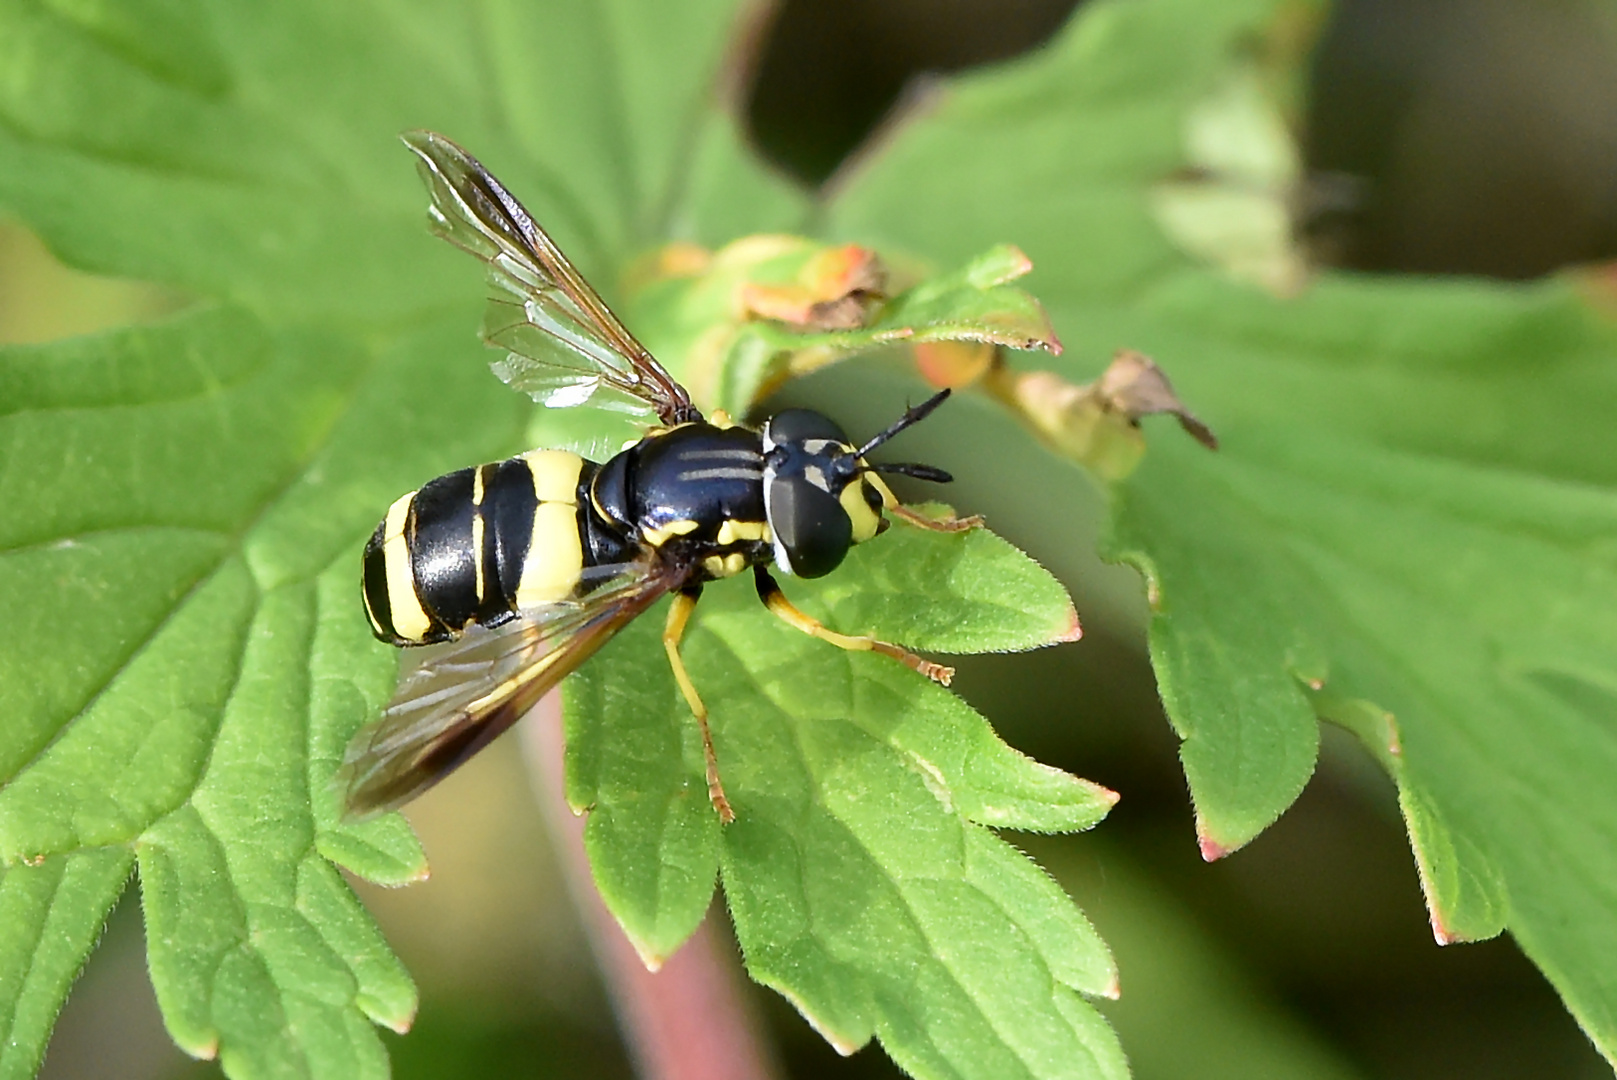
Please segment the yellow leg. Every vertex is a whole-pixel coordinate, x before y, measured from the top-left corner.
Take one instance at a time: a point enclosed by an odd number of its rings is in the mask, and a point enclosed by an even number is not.
[[[943,519],[930,518],[902,505],[887,507],[887,511],[908,524],[931,531],[950,533],[962,532],[981,527],[984,523],[984,518],[980,515],[973,515],[963,518],[952,517]]]
[[[847,636],[828,629],[823,624],[802,612],[788,601],[773,578],[763,566],[754,566],[758,595],[769,610],[796,629],[849,651],[872,651],[894,658],[912,669],[945,686],[950,685],[954,672],[953,668],[931,662],[897,645],[867,636]]]
[[[683,663],[679,650],[680,642],[690,616],[695,608],[701,590],[679,592],[675,595],[663,633],[663,643],[677,683],[699,725],[703,746],[707,786],[711,803],[725,825],[732,822],[735,816],[723,790],[719,775],[716,756],[709,728],[707,711],[696,690]]]

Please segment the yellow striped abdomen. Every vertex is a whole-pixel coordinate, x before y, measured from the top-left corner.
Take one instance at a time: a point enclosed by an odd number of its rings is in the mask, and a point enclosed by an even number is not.
[[[589,558],[579,506],[580,493],[597,466],[568,451],[538,450],[496,463],[450,473],[395,501],[365,550],[363,592],[374,634],[396,645],[428,644],[452,639],[473,624],[498,625],[521,611],[572,597]]]

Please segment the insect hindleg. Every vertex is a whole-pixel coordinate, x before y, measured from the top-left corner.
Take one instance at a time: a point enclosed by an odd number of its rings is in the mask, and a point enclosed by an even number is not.
[[[873,651],[893,658],[942,685],[948,686],[954,673],[952,668],[929,661],[897,645],[867,636],[848,636],[832,631],[791,604],[781,591],[778,584],[765,567],[758,565],[754,567],[758,595],[766,607],[784,621],[799,630],[849,651]]]
[[[706,776],[710,799],[722,822],[727,824],[734,820],[734,814],[723,791],[708,722],[707,711],[684,665],[679,649],[684,630],[701,594],[701,586],[697,585],[682,590],[674,596],[663,634],[663,643],[677,683],[699,725],[703,746]]]

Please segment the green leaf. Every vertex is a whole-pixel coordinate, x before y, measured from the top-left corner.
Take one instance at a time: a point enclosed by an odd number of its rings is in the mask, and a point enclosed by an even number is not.
[[[1040,303],[1025,291],[1004,284],[1028,273],[1033,265],[1017,247],[1001,244],[983,252],[958,269],[909,288],[879,308],[866,326],[848,330],[801,332],[787,325],[765,320],[746,323],[720,369],[721,404],[741,414],[753,406],[772,375],[784,370],[799,374],[841,358],[887,343],[975,342],[1060,353],[1061,346]],[[793,354],[815,356],[811,364],[790,363]]]
[[[658,623],[651,615],[626,630],[567,686],[569,801],[590,811],[585,837],[603,896],[649,962],[666,957],[701,921],[719,870],[751,975],[787,995],[836,1046],[849,1053],[876,1034],[898,1063],[922,1076],[1125,1076],[1121,1053],[1096,1012],[1077,995],[1109,993],[1117,975],[1103,945],[1058,888],[1033,864],[982,826],[1066,831],[1093,826],[1116,799],[1110,792],[1016,754],[961,700],[883,656],[843,651],[805,637],[767,613],[743,583],[719,582],[706,592],[682,652],[710,711],[721,775],[738,820],[722,829],[707,800],[700,737],[657,645]],[[1051,576],[986,530],[946,536],[900,526],[854,552],[834,576],[792,585],[793,602],[841,632],[874,634],[922,648],[972,651],[1034,647],[1074,634],[1071,603]]]
[[[1295,55],[1237,61],[1201,101],[1187,111],[1184,122],[1185,171],[1154,186],[1151,203],[1160,226],[1188,255],[1220,265],[1229,275],[1266,288],[1277,295],[1290,296],[1306,286],[1311,273],[1308,246],[1293,225],[1293,207],[1311,204],[1326,206],[1356,194],[1355,182],[1337,174],[1327,179],[1306,176],[1301,151],[1261,60],[1301,83],[1302,67]]]
[[[139,868],[151,974],[170,1034],[193,1055],[217,1055],[229,1076],[382,1076],[387,1060],[372,1024],[409,1025],[415,991],[336,869],[396,885],[423,875],[422,855],[399,817],[347,824],[331,781],[347,740],[387,699],[399,658],[371,638],[357,594],[358,548],[390,501],[434,474],[522,449],[532,407],[490,377],[476,336],[478,268],[431,238],[399,129],[438,127],[477,150],[609,294],[640,250],[678,238],[710,244],[806,221],[807,200],[752,159],[715,96],[739,4],[726,0],[662,9],[635,2],[496,3],[462,11],[401,1],[376,9],[159,0],[41,4],[0,5],[0,203],[81,268],[178,286],[204,302],[157,326],[0,354],[0,709],[0,854],[4,926],[19,1072],[32,1067],[56,1007],[131,863]],[[1120,1076],[1116,1039],[1077,994],[1107,990],[1114,976],[1107,953],[1058,887],[984,826],[1063,830],[1094,824],[1111,794],[1016,755],[965,705],[882,658],[844,655],[769,621],[751,600],[724,630],[741,588],[715,598],[691,639],[692,669],[714,697],[720,743],[749,823],[744,851],[718,832],[700,780],[691,794],[691,719],[672,689],[651,619],[633,627],[571,693],[595,714],[573,750],[571,793],[594,804],[588,839],[606,892],[649,953],[674,947],[708,899],[721,864],[760,976],[786,989],[844,1045],[877,1034],[920,1075]],[[936,649],[1023,648],[1072,635],[1072,607],[1056,582],[987,533],[942,539],[898,533],[852,560],[846,581],[806,589],[804,606],[846,629],[871,628]],[[801,842],[824,855],[799,898],[826,944],[799,978],[791,941],[764,904]],[[970,295],[994,293],[1013,260],[1003,249],[918,305],[917,319],[981,321]],[[603,442],[619,432],[584,411],[561,421],[567,440]],[[880,905],[850,921],[841,885],[846,876]],[[883,828],[882,805],[904,812],[903,830]],[[787,730],[802,732],[801,751],[778,745]],[[788,788],[763,775],[783,764]]]
[[[133,861],[129,851],[109,849],[41,859],[35,865],[13,866],[0,872],[0,924],[9,930],[0,939],[0,1049],[0,1078],[31,1078],[39,1066],[51,1028],[66,992],[98,939],[112,907],[127,882]]]
[[[1111,350],[1141,349],[1168,370],[1183,400],[1218,431],[1222,449],[1213,456],[1164,424],[1152,425],[1144,465],[1115,491],[1113,554],[1141,568],[1152,607],[1150,648],[1169,715],[1181,736],[1204,852],[1214,858],[1251,840],[1294,800],[1313,770],[1321,716],[1361,731],[1396,779],[1438,940],[1484,937],[1509,927],[1607,1057],[1617,1061],[1617,984],[1610,978],[1617,920],[1617,791],[1609,781],[1617,756],[1610,720],[1617,690],[1617,565],[1613,559],[1617,330],[1564,281],[1521,286],[1327,276],[1289,303],[1236,284],[1174,252],[1151,218],[1152,191],[1186,163],[1185,120],[1263,46],[1281,5],[1152,0],[1089,5],[1058,42],[1034,59],[954,82],[851,181],[828,215],[835,234],[919,252],[957,254],[1005,237],[1026,245],[1039,267],[1036,286],[1064,336],[1081,344],[1056,366],[1072,382],[1092,379]]]
[[[908,289],[882,309],[869,339],[842,338],[835,343],[844,348],[858,348],[883,340],[888,328],[907,328],[911,340],[973,340],[1022,349],[1042,348],[1051,351],[1060,351],[1047,317],[1035,299],[1021,291],[1002,287],[1032,271],[1032,264],[1015,245],[999,244],[972,258],[960,269]]]
[[[1035,57],[951,81],[851,174],[828,210],[826,232],[886,250],[918,252],[945,264],[963,261],[987,245],[1011,241],[1026,251],[1039,271],[1031,286],[1047,299],[1121,297],[1183,261],[1156,223],[1143,193],[1182,164],[1183,112],[1206,94],[1238,43],[1244,43],[1275,5],[1275,0],[1232,0],[1200,6],[1166,0],[1140,4],[1111,1],[1088,5],[1055,42]]]
[[[377,350],[326,332],[273,331],[240,312],[201,311],[161,326],[50,347],[0,352],[8,462],[0,493],[32,513],[7,519],[0,562],[5,629],[0,691],[13,718],[4,748],[8,784],[0,792],[0,859],[79,861],[104,850],[139,859],[154,982],[174,1038],[193,1054],[221,1053],[230,1071],[381,1075],[386,1061],[367,1018],[405,1027],[414,1011],[414,989],[325,855],[380,882],[403,883],[425,872],[418,847],[400,820],[342,825],[330,779],[348,737],[386,699],[396,666],[389,651],[370,642],[353,598],[354,536],[370,518],[364,503],[397,485],[382,404],[428,411],[411,371],[470,342],[432,330],[399,347]],[[488,393],[491,418],[504,406],[510,432],[522,411]],[[93,905],[97,894],[77,884],[62,902]],[[474,400],[482,380],[466,380]]]
[[[521,175],[524,202],[586,271],[600,276],[678,225],[691,229],[691,211],[725,198],[777,212],[788,202],[780,184],[724,146],[724,127],[712,120],[711,93],[739,2],[710,0],[664,9],[642,3],[559,0],[539,6],[501,2],[481,11],[400,0],[377,12],[301,2],[274,7],[183,0],[35,5],[18,0],[0,12],[0,120],[0,198],[71,264],[111,275],[159,280],[280,316],[384,322],[481,295],[480,282],[448,247],[424,237],[419,183],[398,162],[397,132],[422,127],[450,132],[502,176]]]
[[[817,330],[746,310],[746,289],[780,287],[809,301],[837,301],[843,293],[820,294],[801,280],[804,269],[831,252],[823,245],[797,237],[749,237],[713,254],[704,270],[651,280],[635,292],[628,312],[648,329],[647,344],[657,353],[674,359],[675,373],[690,386],[699,401],[743,417],[785,379],[883,344],[964,341],[1060,352],[1060,345],[1038,300],[1010,284],[1033,269],[1025,254],[1011,244],[996,245],[950,273],[929,277],[874,306],[860,326]],[[831,288],[846,284],[837,278]]]

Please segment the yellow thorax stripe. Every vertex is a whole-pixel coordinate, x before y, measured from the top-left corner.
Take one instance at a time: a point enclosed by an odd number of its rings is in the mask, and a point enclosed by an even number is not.
[[[717,545],[725,546],[741,541],[772,541],[772,533],[766,521],[747,521],[727,519],[719,527],[716,538]]]
[[[673,537],[686,535],[696,530],[700,523],[691,519],[680,519],[655,528],[643,530],[642,537],[645,543],[653,547],[660,547]]]

